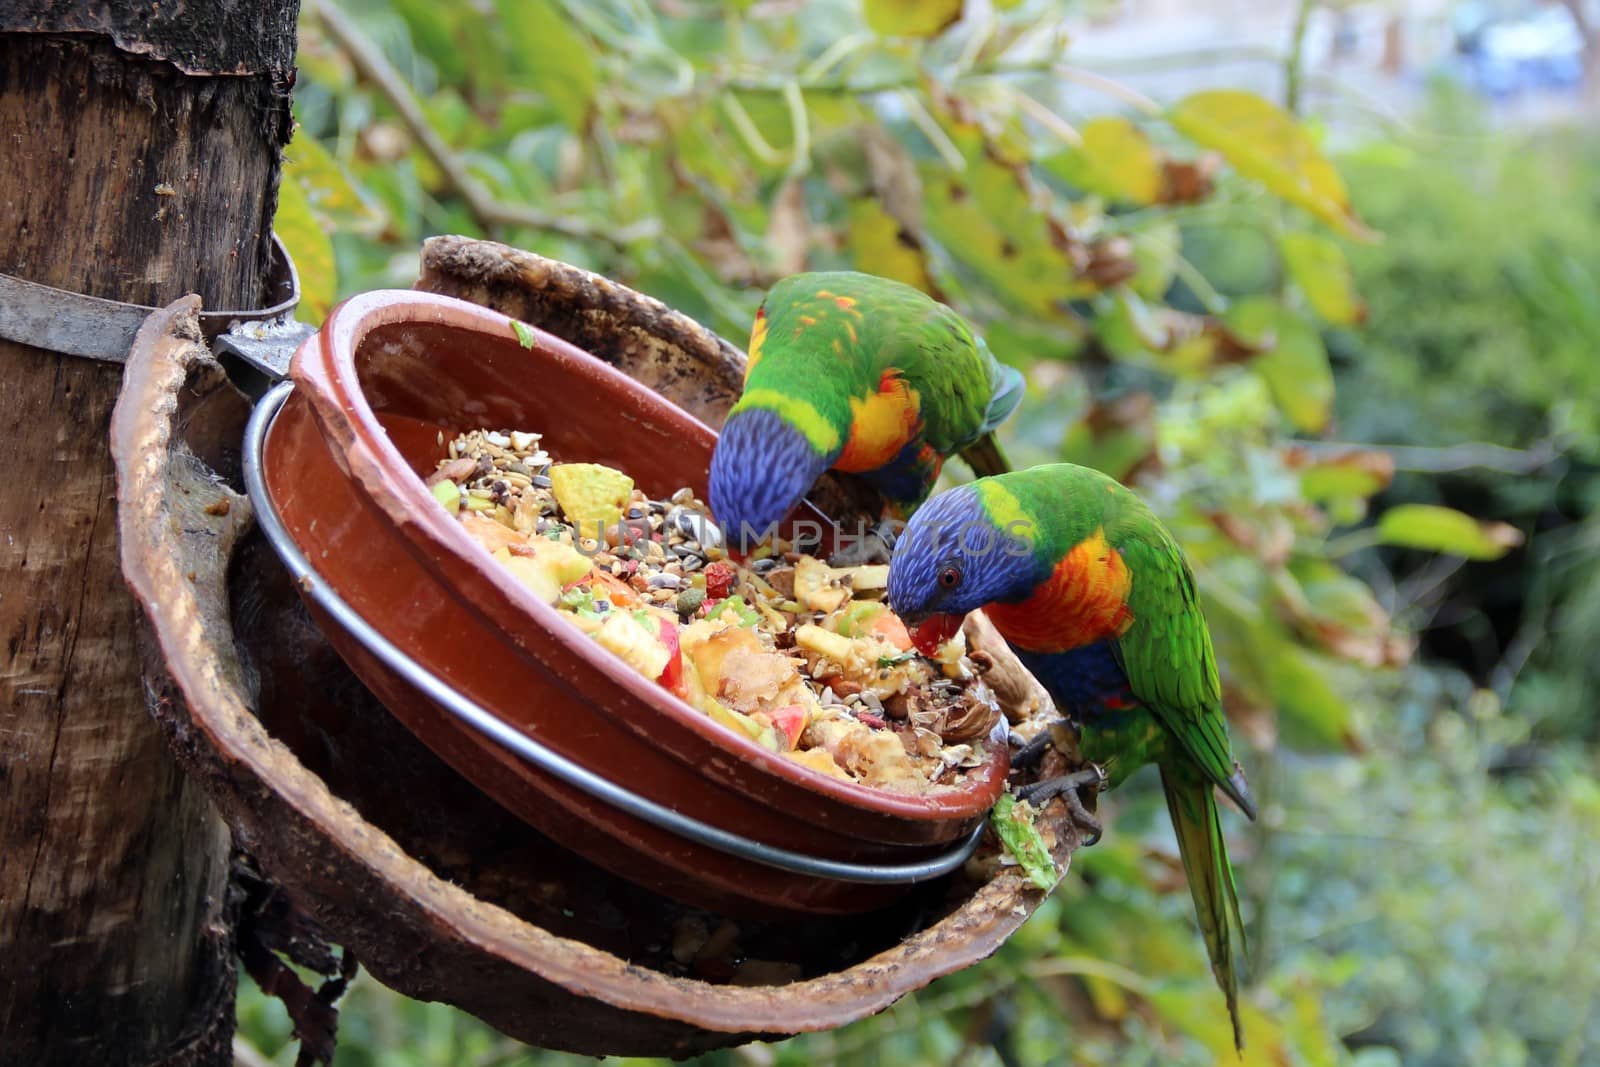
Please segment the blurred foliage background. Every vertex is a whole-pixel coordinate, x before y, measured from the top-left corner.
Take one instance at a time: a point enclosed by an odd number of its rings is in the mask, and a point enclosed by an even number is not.
[[[918,284],[966,313],[1031,384],[1005,445],[1019,464],[1068,458],[1134,483],[1181,537],[1194,563],[1221,661],[1230,715],[1264,817],[1228,823],[1251,937],[1246,1064],[1600,1064],[1600,795],[1595,760],[1600,592],[1600,138],[1579,128],[1504,131],[1461,93],[1442,88],[1418,119],[1330,132],[1301,112],[1303,16],[1285,47],[1279,95],[1208,89],[1162,104],[1074,60],[1062,19],[1084,5],[876,0],[672,0],[306,1],[296,113],[276,224],[299,262],[311,319],[349,292],[412,283],[422,238],[439,232],[490,236],[606,274],[660,298],[742,345],[765,286],[798,269],[858,268]],[[1221,998],[1211,983],[1153,774],[1101,799],[1111,831],[998,956],[846,1030],[706,1057],[716,1063],[1190,1064],[1233,1058]],[[520,1047],[451,1008],[405,1001],[363,976],[344,1002],[338,1064],[554,1064],[575,1059]],[[283,1009],[242,980],[241,1055],[288,1064],[295,1054]]]

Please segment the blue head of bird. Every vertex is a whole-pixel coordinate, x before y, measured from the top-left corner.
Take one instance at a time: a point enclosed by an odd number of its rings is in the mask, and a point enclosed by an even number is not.
[[[818,452],[803,433],[772,411],[754,408],[732,413],[725,424],[713,453],[709,483],[709,502],[715,519],[721,526],[731,547],[747,551],[766,538],[830,466],[833,457]]]
[[[1042,578],[1028,529],[999,527],[985,512],[977,484],[968,484],[936,495],[914,513],[897,540],[891,560],[887,596],[890,608],[909,623],[934,615],[962,615],[992,602],[1026,599]]]

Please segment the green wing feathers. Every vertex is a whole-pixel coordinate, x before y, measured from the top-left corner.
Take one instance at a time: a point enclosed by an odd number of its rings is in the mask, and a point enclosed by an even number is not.
[[[1179,765],[1165,763],[1160,766],[1161,779],[1193,903],[1217,983],[1225,995],[1236,1047],[1242,1051],[1243,1039],[1238,1002],[1238,972],[1245,960],[1246,948],[1235,883],[1226,850],[1212,782]]]
[[[1136,506],[1144,513],[1132,515],[1134,530],[1119,530],[1112,539],[1132,575],[1128,603],[1135,622],[1118,641],[1117,653],[1135,695],[1165,723],[1205,775],[1253,818],[1256,809],[1235,766],[1221,704],[1221,689],[1211,640],[1200,608],[1193,575],[1176,544],[1141,503]]]

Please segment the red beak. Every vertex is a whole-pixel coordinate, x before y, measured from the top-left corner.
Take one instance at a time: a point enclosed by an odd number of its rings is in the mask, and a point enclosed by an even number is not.
[[[932,656],[937,652],[938,647],[955,635],[960,630],[965,616],[950,614],[934,614],[911,630],[911,639],[914,646],[925,655]]]

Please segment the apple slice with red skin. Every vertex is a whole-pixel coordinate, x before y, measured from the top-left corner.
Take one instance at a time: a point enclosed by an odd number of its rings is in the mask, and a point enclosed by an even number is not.
[[[688,693],[685,681],[682,654],[677,625],[669,620],[661,617],[658,621],[658,636],[669,652],[668,662],[657,679],[659,685],[683,699],[687,699]]]
[[[785,739],[789,749],[793,750],[798,746],[799,740],[808,722],[808,713],[802,705],[791,704],[779,707],[766,714],[772,724]]]

